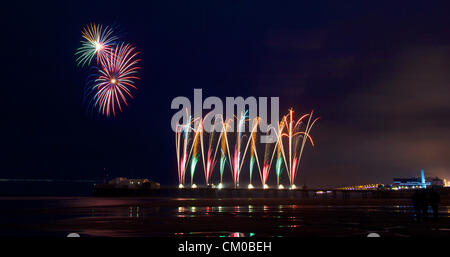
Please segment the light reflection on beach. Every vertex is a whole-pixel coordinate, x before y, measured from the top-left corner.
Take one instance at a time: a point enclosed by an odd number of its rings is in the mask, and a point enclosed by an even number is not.
[[[284,236],[307,235],[312,232],[319,234],[331,233],[335,235],[362,235],[366,233],[365,224],[370,224],[384,233],[392,233],[396,235],[408,235],[408,229],[413,221],[413,208],[408,201],[391,204],[384,202],[351,201],[333,205],[332,202],[317,202],[306,204],[299,202],[292,204],[277,204],[274,200],[268,204],[252,201],[243,201],[239,204],[232,204],[236,201],[209,200],[186,198],[179,200],[174,199],[130,198],[113,199],[109,198],[73,198],[64,198],[26,199],[21,202],[3,201],[0,225],[7,221],[10,227],[17,226],[26,227],[29,223],[29,230],[35,233],[53,233],[65,235],[67,231],[78,233],[82,236],[216,236],[235,237],[262,236]],[[450,205],[442,205],[440,211],[440,222],[437,231],[444,233],[450,233],[449,219],[450,215]],[[37,228],[42,231],[34,232]]]

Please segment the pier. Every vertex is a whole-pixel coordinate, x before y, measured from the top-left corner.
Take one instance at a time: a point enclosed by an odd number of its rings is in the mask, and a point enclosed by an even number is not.
[[[251,189],[241,188],[188,188],[162,187],[158,189],[153,189],[139,188],[135,189],[125,188],[117,188],[103,187],[99,185],[94,188],[93,196],[111,196],[118,197],[125,196],[166,197],[195,198],[214,198],[218,199],[229,198],[294,198],[317,199],[357,199],[392,198],[403,199],[410,198],[414,190],[353,190],[331,189],[270,189],[255,188]],[[450,198],[450,190],[447,188],[442,188],[438,190],[442,198]]]

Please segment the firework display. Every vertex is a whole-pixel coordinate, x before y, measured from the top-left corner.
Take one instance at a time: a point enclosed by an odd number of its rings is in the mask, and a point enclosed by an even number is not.
[[[86,94],[90,99],[89,106],[97,108],[99,113],[107,117],[115,116],[117,111],[123,111],[123,107],[128,105],[127,99],[133,98],[132,91],[137,89],[134,82],[139,79],[137,72],[139,68],[137,64],[141,61],[137,57],[138,53],[135,47],[130,44],[118,41],[119,37],[115,35],[113,29],[107,26],[99,25],[93,23],[86,26],[82,31],[83,42],[81,41],[82,45],[75,53],[77,62],[79,66],[91,65],[92,59],[96,58],[96,63],[93,67],[94,72],[89,78],[86,89]]]
[[[287,132],[283,133],[280,133],[281,137],[280,143],[285,136],[288,140],[288,155],[287,159],[282,143],[281,152],[285,163],[288,176],[291,188],[295,189],[295,180],[305,144],[308,138],[312,146],[314,146],[314,143],[310,135],[310,131],[312,127],[318,119],[317,118],[311,122],[311,119],[313,115],[313,111],[309,114],[304,115],[296,121],[294,120],[293,115],[293,110],[290,110],[288,115],[284,117],[282,123],[285,125],[281,128],[286,128]],[[300,128],[305,118],[309,118],[305,128],[302,132]],[[300,137],[302,138],[300,147],[298,147]]]
[[[137,89],[134,85],[134,80],[139,79],[136,75],[138,69],[137,64],[139,61],[136,57],[137,53],[131,45],[123,43],[113,49],[111,55],[104,60],[100,69],[99,70],[99,76],[92,82],[91,89],[94,93],[93,97],[94,105],[99,107],[99,111],[108,117],[112,114],[115,115],[116,107],[122,112],[122,103],[127,105],[127,97],[133,98],[131,93],[131,89]]]
[[[118,39],[118,37],[114,35],[113,29],[109,27],[105,27],[104,29],[102,25],[97,25],[94,23],[92,23],[83,28],[82,33],[83,41],[81,41],[82,45],[75,54],[78,56],[76,60],[79,66],[90,65],[93,58],[96,57],[98,63],[104,60],[110,53],[112,47]]]
[[[276,142],[271,144],[257,144],[256,136],[259,119],[250,120],[245,111],[233,120],[226,120],[222,117],[217,118],[222,127],[220,132],[206,132],[203,127],[203,118],[189,118],[187,124],[178,125],[175,134],[179,188],[189,186],[193,188],[198,187],[194,182],[194,176],[199,158],[202,158],[206,186],[213,187],[212,176],[217,163],[216,156],[219,163],[218,167],[220,179],[217,183],[218,188],[224,187],[224,171],[229,170],[235,188],[241,187],[240,177],[247,156],[248,162],[249,182],[247,186],[250,189],[255,187],[252,183],[252,179],[255,168],[258,170],[262,188],[269,188],[268,180],[271,168],[275,166],[277,188],[284,188],[281,182],[282,175],[286,174],[290,189],[296,189],[295,181],[299,170],[304,149],[308,141],[314,147],[314,141],[310,134],[312,128],[319,118],[313,118],[313,112],[303,115],[295,121],[294,111],[290,110],[288,114],[283,117],[276,131]],[[190,166],[190,184],[185,184],[186,169]],[[238,129],[236,133],[228,132],[235,120]],[[263,155],[259,157],[258,149],[264,149]],[[248,133],[244,132],[247,125]],[[206,138],[208,143],[204,143]]]

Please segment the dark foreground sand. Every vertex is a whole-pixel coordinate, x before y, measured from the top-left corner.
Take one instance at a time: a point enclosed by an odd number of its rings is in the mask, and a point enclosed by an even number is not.
[[[423,236],[441,237],[450,236],[450,200],[443,200],[440,207],[440,217],[438,221],[416,222],[410,200],[406,199],[268,199],[261,198],[257,199],[199,199],[177,198],[134,198],[58,197],[37,198],[0,198],[0,236],[64,236],[71,232],[76,232],[84,236],[270,236],[363,237],[372,231],[386,237],[400,237]]]

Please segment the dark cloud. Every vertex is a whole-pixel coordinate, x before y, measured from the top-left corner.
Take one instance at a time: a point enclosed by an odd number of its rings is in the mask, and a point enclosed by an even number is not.
[[[390,75],[380,80],[369,89],[363,92],[352,93],[341,99],[339,112],[344,112],[347,117],[343,120],[334,120],[332,124],[326,121],[327,112],[321,122],[319,131],[314,131],[318,142],[317,151],[320,156],[329,156],[334,163],[324,162],[322,158],[312,157],[310,161],[321,167],[311,167],[315,175],[309,175],[310,181],[319,184],[328,180],[326,175],[319,180],[313,178],[321,173],[325,174],[332,170],[328,166],[335,165],[338,173],[342,174],[344,169],[345,176],[339,177],[332,177],[327,184],[345,184],[359,181],[388,183],[394,176],[416,176],[423,167],[428,175],[450,177],[450,147],[450,122],[448,118],[450,114],[450,102],[447,98],[450,94],[450,71],[449,52],[450,46],[429,47],[417,46],[408,46],[393,60],[395,69],[389,71]]]

